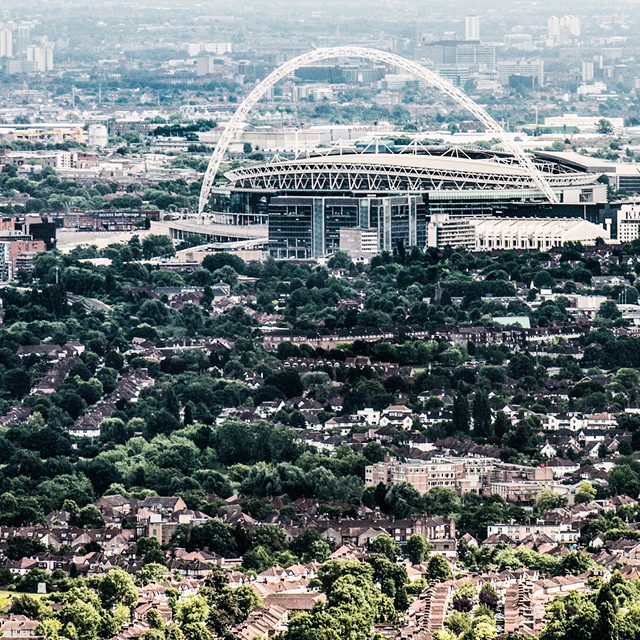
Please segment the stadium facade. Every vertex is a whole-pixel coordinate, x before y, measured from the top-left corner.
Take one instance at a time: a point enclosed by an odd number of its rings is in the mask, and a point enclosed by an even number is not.
[[[448,224],[447,243],[456,247],[455,221],[489,217],[577,217],[597,219],[597,212],[606,199],[606,185],[598,181],[599,175],[584,171],[559,157],[532,154],[531,159],[554,193],[558,202],[551,202],[535,182],[530,173],[512,154],[477,148],[412,146],[403,147],[370,145],[366,147],[333,150],[286,159],[276,158],[269,162],[238,168],[226,173],[228,184],[216,186],[212,193],[212,209],[220,222],[235,224],[266,224],[268,228],[268,252],[276,259],[316,259],[335,252],[340,246],[340,229],[359,228],[377,233],[379,251],[392,251],[399,246],[423,248],[429,244],[428,231],[442,219]],[[461,225],[460,246],[468,246],[468,234]]]

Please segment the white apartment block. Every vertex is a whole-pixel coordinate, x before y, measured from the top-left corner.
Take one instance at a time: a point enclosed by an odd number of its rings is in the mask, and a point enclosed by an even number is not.
[[[470,15],[465,17],[465,40],[470,41],[480,41],[480,17],[477,15]]]
[[[619,209],[617,218],[618,240],[623,243],[631,242],[640,238],[640,205],[634,203],[623,205]]]
[[[489,525],[487,529],[487,536],[500,535],[506,535],[517,543],[532,535],[546,535],[558,544],[574,544],[578,542],[580,532],[569,523],[555,525],[547,524],[497,524]]]
[[[54,69],[53,47],[53,43],[45,42],[40,45],[30,45],[27,49],[27,60],[33,63],[35,73],[46,73]]]

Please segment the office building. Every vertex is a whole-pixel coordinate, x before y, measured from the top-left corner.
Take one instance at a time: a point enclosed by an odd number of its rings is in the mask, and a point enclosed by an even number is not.
[[[498,495],[509,502],[524,502],[533,503],[542,492],[550,488],[565,496],[570,489],[553,480],[553,470],[549,467],[532,467],[503,463],[497,459],[488,457],[472,457],[464,458],[449,456],[435,456],[428,460],[411,460],[400,462],[394,458],[387,458],[383,461],[365,467],[365,486],[376,487],[380,483],[387,487],[407,483],[422,495],[435,487],[447,487],[455,490],[460,494],[475,493],[487,496]]]
[[[567,33],[571,37],[577,38],[581,36],[581,21],[579,17],[574,15],[563,16],[560,20],[560,27],[561,33],[563,32]]]
[[[34,258],[40,253],[46,250],[48,245],[44,239],[32,237],[30,230],[37,235],[47,235],[51,241],[50,248],[55,244],[55,228],[48,228],[48,222],[36,216],[30,216],[27,221],[21,222],[11,217],[0,219],[0,282],[7,282],[14,279],[19,271],[24,270],[28,271],[32,269]]]
[[[269,204],[268,226],[270,256],[279,259],[311,259],[323,257],[340,249],[341,230],[360,226],[369,232],[359,238],[370,249],[375,236],[375,252],[392,251],[401,244],[407,247],[425,245],[426,220],[424,206],[418,207],[418,198],[410,196],[395,196],[378,198],[326,197],[294,197],[282,196],[272,198]]]
[[[581,74],[582,82],[585,83],[591,82],[594,78],[594,63],[591,59],[587,61],[582,61],[582,70]]]
[[[481,251],[506,250],[534,250],[545,251],[572,242],[579,242],[593,245],[598,238],[609,239],[609,231],[602,226],[579,218],[504,218],[493,216],[462,218],[441,214],[432,216],[427,226],[427,246],[442,248],[447,247]]]
[[[26,22],[20,22],[14,32],[14,55],[24,54],[31,38],[31,32],[32,26],[36,23]]]
[[[449,247],[458,248],[462,247],[471,250],[475,249],[476,242],[475,231],[475,227],[472,220],[467,218],[461,218],[444,214],[436,214],[431,217],[427,227],[427,246],[442,248]]]
[[[203,52],[198,54],[196,64],[196,74],[198,77],[214,75],[220,75],[225,70],[224,61],[220,58],[208,53]]]
[[[550,17],[547,22],[547,41],[549,45],[554,45],[563,44],[581,36],[581,22],[580,18],[574,15],[567,15],[562,17],[554,16]]]
[[[466,473],[463,459],[439,458],[424,462],[417,461],[402,463],[394,459],[388,460],[365,467],[365,485],[374,487],[381,483],[387,487],[403,483],[409,484],[421,494],[427,493],[431,489],[435,487],[448,487],[457,490],[457,482]]]
[[[501,85],[508,86],[512,77],[526,77],[533,78],[536,86],[540,87],[544,85],[545,80],[544,71],[544,61],[541,59],[524,58],[526,59],[506,60],[502,60],[497,63],[496,67],[498,74],[498,80]]]
[[[496,53],[495,46],[491,44],[483,44],[472,41],[444,40],[429,44],[425,49],[425,53],[438,69],[442,67],[449,68],[490,71],[495,70],[496,66]]]
[[[614,165],[615,169],[615,175],[608,175],[611,186],[618,191],[622,191],[631,194],[636,194],[640,193],[640,166],[635,163],[619,163]]]

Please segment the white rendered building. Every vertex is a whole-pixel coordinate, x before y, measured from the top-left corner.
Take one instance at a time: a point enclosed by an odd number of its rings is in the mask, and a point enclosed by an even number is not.
[[[586,244],[593,244],[598,238],[609,239],[609,233],[602,227],[581,218],[501,218],[491,217],[473,221],[475,225],[476,250],[483,251],[516,249],[525,250],[539,250],[543,251],[572,242],[580,242]]]

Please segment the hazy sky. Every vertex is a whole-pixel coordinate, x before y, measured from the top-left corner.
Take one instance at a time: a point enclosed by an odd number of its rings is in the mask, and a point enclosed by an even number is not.
[[[274,45],[279,42],[293,46],[318,46],[326,37],[344,43],[375,39],[378,35],[402,40],[424,35],[431,39],[464,33],[464,16],[477,13],[481,19],[481,38],[486,41],[502,41],[505,34],[513,32],[540,34],[546,32],[547,20],[551,15],[575,14],[582,17],[585,36],[624,36],[637,39],[640,30],[640,0],[271,0],[104,0],[0,0],[0,19],[32,20],[38,24],[33,35],[45,35],[56,42],[59,52],[75,50],[74,55],[93,54],[103,56],[111,50],[178,49],[181,44],[205,39],[231,41],[241,50],[260,36],[263,42],[272,33]]]

